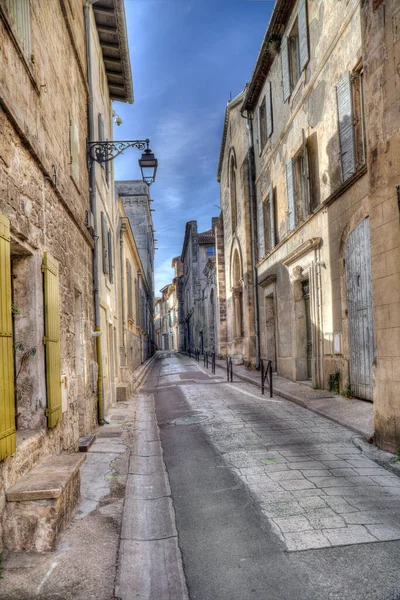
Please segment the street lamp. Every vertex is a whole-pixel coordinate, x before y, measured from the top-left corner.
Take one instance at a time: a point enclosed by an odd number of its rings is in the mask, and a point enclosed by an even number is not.
[[[87,155],[90,166],[93,161],[95,161],[102,165],[112,160],[124,152],[127,148],[134,147],[144,152],[138,162],[141,170],[143,181],[150,185],[155,181],[158,162],[149,147],[150,139],[144,140],[110,141],[87,141]]]

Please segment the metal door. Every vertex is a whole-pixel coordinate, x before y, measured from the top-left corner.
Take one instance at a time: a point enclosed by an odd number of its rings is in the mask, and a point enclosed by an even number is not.
[[[371,268],[369,219],[367,218],[358,225],[349,236],[345,249],[345,268],[348,321],[349,361],[349,370],[351,391],[354,396],[369,400],[373,399],[372,380],[372,366],[374,358],[374,335]]]
[[[305,306],[306,328],[306,346],[307,368],[307,378],[310,379],[312,378],[312,355],[313,351],[312,344],[312,330],[311,323],[310,300],[310,291],[309,280],[302,282],[302,289]]]

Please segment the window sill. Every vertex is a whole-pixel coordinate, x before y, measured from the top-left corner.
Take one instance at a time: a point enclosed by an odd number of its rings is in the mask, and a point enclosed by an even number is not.
[[[18,37],[15,32],[14,28],[5,9],[0,5],[0,18],[3,22],[10,38],[13,43],[16,50],[25,69],[38,96],[40,96],[41,92],[40,88],[37,82],[36,75],[31,62],[22,46],[19,41]]]

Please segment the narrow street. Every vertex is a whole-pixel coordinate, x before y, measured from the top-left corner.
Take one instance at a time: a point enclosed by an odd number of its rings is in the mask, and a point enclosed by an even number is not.
[[[213,376],[192,359],[173,353],[165,353],[155,363],[142,392],[154,393],[164,459],[168,473],[185,576],[191,600],[274,600],[299,599],[394,600],[400,597],[399,543],[400,537],[399,515],[400,479],[367,457],[353,443],[356,433],[277,396],[272,399],[260,396],[256,388],[242,382],[227,384],[222,369]]]

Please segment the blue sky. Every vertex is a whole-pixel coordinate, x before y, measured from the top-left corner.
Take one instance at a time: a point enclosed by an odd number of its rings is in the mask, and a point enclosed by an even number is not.
[[[219,187],[216,177],[225,108],[230,96],[235,97],[250,78],[261,42],[274,4],[273,0],[125,0],[135,99],[133,106],[114,102],[114,108],[124,121],[114,132],[115,139],[138,139],[150,137],[152,149],[159,161],[157,178],[151,189],[154,225],[156,233],[155,291],[158,296],[158,290],[172,280],[171,259],[181,253],[185,224],[188,220],[197,220],[200,232],[211,227],[211,217],[219,215]],[[139,154],[131,149],[115,161],[115,179],[140,179],[137,161]]]

